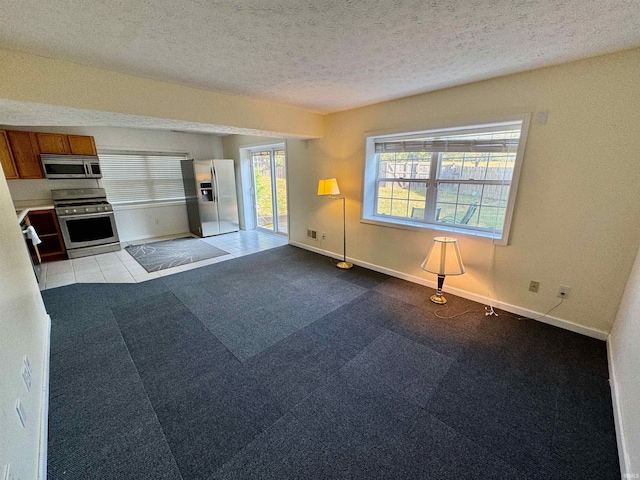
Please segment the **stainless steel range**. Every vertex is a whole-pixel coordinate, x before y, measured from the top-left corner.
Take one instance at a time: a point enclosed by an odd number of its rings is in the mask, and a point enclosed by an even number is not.
[[[101,188],[93,188],[89,189],[72,189],[52,190],[53,201],[69,258],[74,258],[120,250],[120,245],[112,206],[107,200],[105,190]]]

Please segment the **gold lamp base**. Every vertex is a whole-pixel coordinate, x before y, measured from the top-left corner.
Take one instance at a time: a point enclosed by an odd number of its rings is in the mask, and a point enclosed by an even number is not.
[[[341,269],[351,269],[353,266],[353,264],[349,262],[343,261],[342,261],[338,263],[337,264],[336,266]]]
[[[447,303],[447,301],[445,297],[440,293],[436,293],[430,297],[430,300],[434,303],[439,304],[443,304]]]

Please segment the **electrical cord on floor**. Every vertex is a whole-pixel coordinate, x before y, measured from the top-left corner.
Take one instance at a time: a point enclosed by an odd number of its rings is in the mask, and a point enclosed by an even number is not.
[[[546,317],[546,316],[558,307],[563,303],[565,297],[561,297],[559,302],[542,315],[538,317],[533,318],[527,317],[522,317],[514,315],[511,314],[507,312],[508,315],[519,320],[525,320],[530,319],[535,320],[539,320]]]
[[[323,252],[323,255],[327,257],[329,262],[332,266],[337,266],[337,265],[339,262],[339,260],[334,262],[334,260],[332,256],[327,254],[327,253],[323,247],[323,238],[320,238],[320,243],[319,247],[322,252]]]
[[[444,304],[441,308],[433,311],[433,313],[437,318],[444,319],[451,319],[459,317],[468,313],[476,313],[480,311],[474,310],[467,310],[463,312],[450,316],[443,316],[438,313],[447,309],[448,305]],[[559,302],[541,316],[533,318],[516,316],[507,312],[506,313],[507,315],[517,319],[518,320],[523,320],[528,319],[539,320],[546,317],[550,313],[562,304],[564,300],[564,297],[562,297]],[[499,316],[497,312],[495,312],[494,307],[490,305],[484,306],[484,312],[485,316]]]
[[[495,311],[493,306],[491,305],[486,305],[485,308],[485,317],[488,316],[499,316],[497,312]]]
[[[457,314],[450,316],[445,316],[439,315],[439,312],[441,312],[447,309],[448,305],[443,303],[442,308],[433,311],[433,313],[437,318],[444,319],[451,319],[459,317],[468,313],[470,313],[479,312],[476,310],[467,310]]]

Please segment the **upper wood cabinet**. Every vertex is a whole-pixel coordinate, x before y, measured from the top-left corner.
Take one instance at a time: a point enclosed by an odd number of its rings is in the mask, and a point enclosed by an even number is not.
[[[17,167],[12,153],[9,145],[9,141],[6,132],[0,129],[0,162],[6,178],[9,179],[15,179],[19,178]]]
[[[97,155],[97,151],[94,139],[94,137],[90,136],[68,135],[68,142],[70,146],[70,150],[72,154],[79,155]]]
[[[15,131],[8,131],[6,132],[18,172],[19,178],[28,179],[37,179],[44,178],[44,174],[42,168],[39,156],[38,140],[35,132]]]
[[[41,133],[36,133],[39,152],[42,154],[70,154],[71,150],[67,135],[51,133]]]
[[[97,155],[97,150],[93,136],[58,134],[54,133],[0,130],[0,159],[1,165],[7,179],[38,179],[45,178],[41,163],[40,154],[79,155]]]

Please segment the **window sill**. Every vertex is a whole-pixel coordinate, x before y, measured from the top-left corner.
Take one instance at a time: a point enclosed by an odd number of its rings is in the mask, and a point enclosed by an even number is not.
[[[494,234],[490,232],[472,230],[458,227],[438,224],[428,224],[406,220],[392,219],[388,219],[382,220],[370,218],[362,218],[361,223],[385,227],[416,231],[432,230],[446,232],[461,235],[492,240],[495,245],[506,245],[507,243],[500,234]]]

